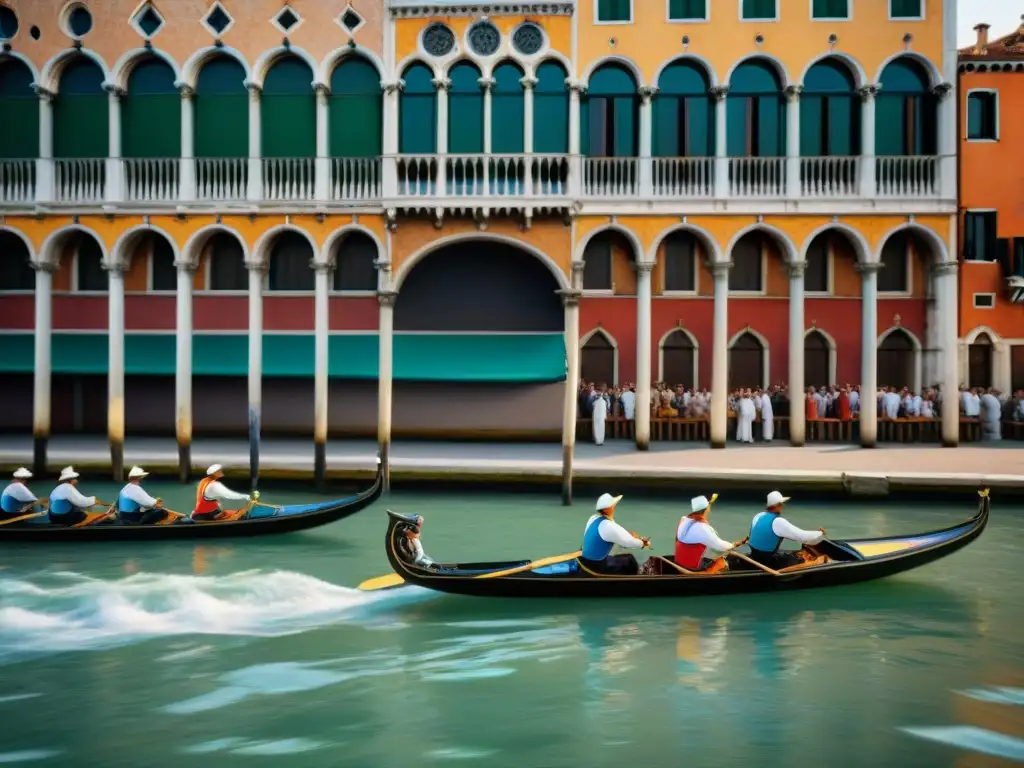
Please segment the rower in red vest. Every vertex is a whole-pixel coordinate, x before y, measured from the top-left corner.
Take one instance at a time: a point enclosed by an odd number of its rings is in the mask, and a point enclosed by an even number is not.
[[[698,571],[712,574],[727,570],[728,566],[723,555],[716,558],[704,557],[709,549],[723,554],[745,543],[746,539],[731,543],[720,538],[715,531],[706,521],[711,505],[707,497],[699,496],[691,500],[691,513],[681,519],[677,530],[674,560],[676,564],[690,571]]]
[[[218,519],[224,511],[221,506],[221,501],[250,501],[257,497],[232,491],[219,481],[224,475],[221,464],[215,464],[208,468],[207,475],[197,486],[196,503],[191,519],[195,521],[208,521]]]

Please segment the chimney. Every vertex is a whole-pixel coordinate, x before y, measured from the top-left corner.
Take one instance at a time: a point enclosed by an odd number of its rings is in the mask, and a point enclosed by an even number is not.
[[[983,55],[987,53],[988,39],[988,33],[990,28],[990,24],[982,23],[975,26],[974,29],[977,33],[977,38],[974,53],[977,55]]]

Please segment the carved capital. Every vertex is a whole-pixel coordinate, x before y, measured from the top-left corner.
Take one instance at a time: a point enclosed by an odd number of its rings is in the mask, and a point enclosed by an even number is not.
[[[333,267],[332,263],[315,260],[310,262],[310,267],[317,273],[329,273]]]
[[[586,265],[584,260],[575,260],[571,262],[571,270],[574,275],[580,275],[584,273]]]
[[[564,307],[574,307],[578,305],[582,295],[581,291],[569,290],[561,290],[557,292],[561,299]]]
[[[123,278],[124,274],[128,271],[128,265],[122,262],[118,261],[113,262],[103,261],[101,265],[103,270],[107,272],[112,279],[116,276],[119,278]]]
[[[387,274],[391,272],[392,265],[390,259],[378,259],[373,262],[374,268]]]
[[[259,100],[262,92],[262,86],[252,81],[245,81],[244,85],[248,91],[251,100]]]
[[[330,96],[331,92],[329,85],[319,82],[313,84],[313,90],[317,97],[321,99],[325,99]]]
[[[397,229],[398,224],[397,215],[397,209],[392,207],[385,210],[385,223],[388,231],[394,233]]]
[[[530,76],[525,76],[520,79],[520,83],[524,90],[532,90],[539,83],[538,79]]]
[[[785,90],[785,95],[788,101],[793,102],[799,100],[803,90],[803,85],[788,85]]]
[[[790,278],[802,278],[805,273],[807,265],[807,261],[800,261],[798,262],[791,262],[787,264],[787,267]]]
[[[580,82],[566,77],[565,83],[569,90],[579,96],[586,94],[587,90],[587,86]]]
[[[189,99],[193,97],[195,93],[194,88],[184,83],[175,83],[176,86],[182,99]]]
[[[126,90],[112,83],[104,83],[102,87],[105,92],[109,95],[119,99],[123,98],[127,94]]]
[[[881,90],[882,88],[881,84],[875,83],[871,83],[859,88],[858,93],[862,101],[865,102],[869,101],[875,98]]]
[[[267,263],[260,261],[246,261],[245,264],[247,270],[252,273],[267,273]]]
[[[710,272],[711,271],[715,278],[727,278],[729,272],[733,266],[733,262],[707,262],[706,265]]]
[[[646,103],[650,101],[652,97],[658,93],[659,89],[657,86],[641,86],[638,91],[642,101]]]
[[[637,275],[649,275],[653,271],[655,264],[648,262],[637,262],[635,265]]]
[[[711,88],[709,92],[716,101],[721,101],[725,99],[729,92],[729,85],[720,85]]]
[[[39,85],[33,85],[32,87],[38,98],[46,102],[51,102],[55,99],[56,95],[55,93]]]
[[[876,274],[881,270],[884,265],[881,263],[865,263],[859,262],[855,264],[855,270],[863,275]]]
[[[478,80],[478,84],[484,91],[488,91],[494,87],[496,83],[495,78],[491,77],[479,77]]]
[[[377,292],[377,296],[379,304],[382,307],[393,308],[397,300],[398,292],[389,290],[382,290]]]
[[[959,269],[959,263],[954,261],[934,263],[931,269],[933,274],[937,277],[956,275]]]
[[[185,272],[191,275],[196,273],[198,266],[197,264],[190,260],[178,260],[173,263],[176,270],[180,272]]]
[[[31,261],[30,264],[31,268],[36,272],[47,273],[52,274],[58,271],[58,265],[54,263],[45,261],[41,262],[37,261]]]
[[[405,87],[405,82],[402,78],[390,81],[381,81],[380,85],[385,94],[390,95],[396,92],[403,92]]]
[[[447,92],[450,88],[452,83],[449,78],[435,78],[430,81],[438,91],[443,91]]]
[[[941,101],[947,97],[953,90],[953,84],[946,82],[942,82],[932,88],[932,94]]]

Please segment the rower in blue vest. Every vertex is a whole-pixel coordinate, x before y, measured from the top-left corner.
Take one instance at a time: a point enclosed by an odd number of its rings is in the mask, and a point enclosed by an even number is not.
[[[87,520],[87,509],[97,505],[96,496],[87,497],[81,494],[76,487],[80,474],[74,471],[71,465],[62,470],[59,480],[60,485],[50,494],[49,521],[57,525],[72,526]]]
[[[0,496],[0,520],[14,518],[30,512],[37,506],[38,500],[27,487],[27,480],[33,476],[31,472],[22,466],[13,473],[13,483],[6,487]]]
[[[613,497],[605,492],[597,501],[595,514],[588,520],[584,533],[580,562],[588,569],[599,573],[625,575],[638,575],[639,568],[636,558],[631,554],[610,555],[615,544],[628,549],[637,549],[650,548],[650,538],[635,536],[614,521],[614,511],[622,496]]]
[[[752,522],[749,538],[750,557],[763,565],[778,569],[806,562],[806,558],[794,552],[779,551],[783,541],[788,539],[807,546],[813,546],[820,543],[825,537],[826,533],[824,527],[813,532],[803,530],[793,525],[781,515],[784,503],[789,501],[791,497],[785,497],[778,491],[772,491],[767,496],[766,509],[755,516]]]
[[[140,466],[133,466],[129,473],[129,482],[121,491],[117,498],[118,517],[122,523],[147,525],[159,522],[166,516],[162,500],[151,496],[141,488],[141,480],[149,475]]]

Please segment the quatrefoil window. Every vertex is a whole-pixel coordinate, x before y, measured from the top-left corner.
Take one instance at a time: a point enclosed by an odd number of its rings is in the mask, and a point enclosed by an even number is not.
[[[493,54],[498,50],[500,43],[500,32],[494,25],[489,22],[481,22],[473,27],[469,33],[469,42],[473,51],[478,54],[484,56],[488,56]]]
[[[454,49],[455,43],[455,37],[451,30],[446,26],[442,24],[432,24],[425,31],[423,37],[423,44],[426,51],[430,54],[438,57],[447,55]]]
[[[519,27],[515,32],[513,36],[513,44],[517,51],[525,55],[532,55],[537,53],[541,48],[543,44],[543,34],[538,26],[530,23],[526,23]]]

